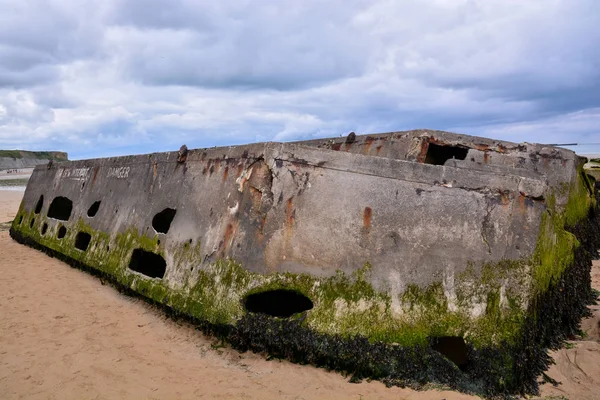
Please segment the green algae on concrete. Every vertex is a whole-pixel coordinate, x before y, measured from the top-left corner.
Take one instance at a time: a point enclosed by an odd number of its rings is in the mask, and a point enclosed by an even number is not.
[[[111,276],[118,282],[158,303],[164,304],[179,312],[213,324],[234,325],[245,313],[243,302],[246,296],[258,292],[277,289],[294,290],[310,298],[315,306],[306,316],[304,324],[318,332],[346,337],[362,336],[372,340],[409,346],[426,344],[431,337],[448,336],[463,337],[476,348],[514,341],[519,333],[528,305],[553,284],[573,261],[573,255],[578,243],[575,236],[565,229],[584,217],[593,204],[582,173],[570,188],[568,202],[564,210],[557,210],[553,196],[547,200],[547,212],[543,214],[538,243],[534,256],[528,260],[505,260],[495,263],[487,263],[475,273],[472,264],[450,282],[438,281],[426,287],[410,285],[396,299],[384,290],[376,290],[368,280],[371,269],[369,262],[349,276],[340,271],[330,277],[316,277],[306,274],[279,273],[263,274],[250,272],[234,260],[224,259],[200,266],[200,241],[192,245],[188,242],[168,246],[160,241],[158,235],[150,237],[131,227],[112,236],[94,229],[81,218],[69,227],[67,234],[63,239],[56,239],[56,228],[42,235],[39,229],[48,217],[19,210],[13,227],[41,244]],[[180,283],[149,278],[128,269],[129,260],[135,247],[161,255],[183,272]],[[75,235],[81,231],[93,236],[89,249],[84,252],[73,247]],[[23,216],[22,224],[16,223]],[[34,226],[29,224],[35,218]]]
[[[21,209],[11,230],[13,238],[116,283],[117,288],[167,307],[170,314],[192,316],[204,332],[215,333],[240,350],[251,350],[350,373],[361,378],[381,379],[387,384],[438,382],[483,394],[534,392],[537,378],[548,365],[545,350],[573,332],[587,300],[585,284],[590,249],[597,245],[594,214],[586,215],[594,204],[592,189],[572,152],[529,144],[502,146],[457,136],[419,133],[385,135],[369,154],[372,138],[344,146],[339,152],[291,144],[267,144],[193,151],[181,161],[172,153],[51,164],[35,169],[22,202],[28,211],[36,207],[41,196],[69,196],[73,201],[73,219],[61,222]],[[284,319],[246,311],[246,301],[251,294],[284,288],[311,298],[313,309]],[[430,144],[468,148],[469,157],[441,165],[413,162],[417,150],[426,160]],[[161,256],[167,271],[162,278],[152,278],[129,268],[136,248]],[[465,339],[467,364],[451,360],[439,346],[445,336]],[[165,207],[178,209],[169,233],[155,233],[149,223]],[[89,247],[83,252],[74,247],[78,231],[91,235]],[[88,206],[101,199],[104,205],[96,219],[85,218]],[[247,174],[257,160],[266,166],[258,175]],[[56,238],[61,223],[68,230],[64,238]],[[489,153],[490,145],[503,151]]]
[[[554,194],[550,196],[547,202],[547,212],[542,215],[536,250],[532,259],[534,267],[533,274],[534,294],[538,295],[546,291],[551,285],[557,281],[568,266],[573,264],[575,250],[580,245],[575,235],[567,230],[587,217],[590,209],[596,206],[596,202],[592,194],[590,185],[586,175],[580,166],[576,179],[570,187],[568,201],[563,209],[557,207]]]
[[[518,336],[528,304],[551,286],[572,263],[578,240],[565,229],[585,217],[593,204],[582,172],[570,188],[568,202],[564,210],[558,210],[552,195],[547,202],[547,212],[543,214],[536,252],[530,260],[503,260],[497,263],[487,263],[475,273],[471,264],[450,283],[440,281],[425,287],[410,285],[395,300],[386,290],[376,290],[369,282],[371,267],[369,262],[349,276],[338,270],[334,276],[318,278],[307,274],[278,273],[262,274],[250,272],[234,260],[224,259],[200,266],[200,241],[192,245],[188,242],[168,246],[160,241],[158,235],[149,238],[133,226],[112,236],[94,229],[81,218],[70,226],[64,239],[56,238],[57,227],[42,235],[39,227],[48,222],[47,217],[20,209],[12,227],[47,247],[60,252],[82,263],[112,276],[118,282],[156,302],[164,304],[177,311],[214,324],[234,325],[245,313],[243,302],[246,296],[258,292],[277,289],[294,290],[310,298],[315,306],[306,316],[304,323],[315,331],[347,337],[364,336],[370,340],[405,345],[424,345],[433,336],[462,336],[475,347],[511,342]],[[170,258],[177,269],[183,271],[182,282],[171,282],[149,278],[128,269],[129,258],[136,247]],[[93,237],[88,251],[80,251],[72,245],[77,232],[87,232]]]
[[[60,252],[82,263],[112,276],[118,282],[156,302],[166,305],[181,313],[215,324],[234,325],[244,314],[243,300],[250,294],[282,288],[302,293],[313,301],[314,307],[305,318],[306,325],[318,332],[346,337],[363,336],[371,340],[406,345],[425,345],[432,336],[463,336],[475,343],[482,343],[506,338],[512,329],[498,329],[498,323],[504,314],[499,304],[485,307],[486,313],[478,318],[472,318],[468,309],[472,304],[464,299],[473,299],[476,291],[485,302],[500,296],[500,288],[493,277],[496,271],[505,271],[506,263],[488,266],[479,281],[466,279],[464,285],[459,284],[462,300],[455,311],[448,311],[448,303],[441,282],[423,289],[411,284],[400,298],[401,312],[394,311],[391,296],[384,291],[378,291],[367,281],[371,268],[369,262],[349,276],[339,271],[333,277],[319,278],[306,274],[276,273],[265,275],[248,271],[232,259],[220,260],[188,273],[181,288],[170,287],[170,282],[153,279],[131,271],[127,267],[133,249],[139,248],[173,258],[177,264],[192,264],[199,256],[199,243],[192,247],[186,242],[170,250],[156,237],[141,236],[137,229],[130,228],[112,237],[93,229],[80,218],[63,239],[57,239],[53,230],[41,236],[40,227],[48,218],[21,210],[14,221],[23,215],[23,222],[14,227],[47,247]],[[76,233],[82,231],[93,236],[89,249],[84,252],[72,247]],[[37,219],[33,227],[28,226],[32,218]]]

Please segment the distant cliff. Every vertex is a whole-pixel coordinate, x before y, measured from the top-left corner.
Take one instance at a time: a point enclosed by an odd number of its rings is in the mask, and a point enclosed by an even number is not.
[[[37,165],[46,163],[50,160],[57,161],[68,161],[68,154],[64,152],[46,151],[41,151],[33,152],[35,151],[12,150],[0,150],[0,170],[12,169],[31,168]]]

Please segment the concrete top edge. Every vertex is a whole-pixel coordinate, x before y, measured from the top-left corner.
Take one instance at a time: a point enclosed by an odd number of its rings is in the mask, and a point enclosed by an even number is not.
[[[373,138],[378,139],[386,138],[431,136],[442,139],[450,143],[466,146],[471,145],[483,145],[492,148],[499,146],[508,150],[519,150],[530,153],[535,152],[539,152],[546,148],[551,148],[570,160],[576,153],[570,150],[545,144],[523,142],[519,143],[512,142],[437,130],[423,129],[416,129],[414,130],[355,135],[357,141]],[[190,149],[189,152],[199,152],[216,151],[223,152],[224,150],[244,148],[252,148],[258,146],[262,147],[266,145],[287,143],[294,144],[312,145],[320,143],[331,142],[336,143],[345,141],[348,136],[340,136],[298,141],[284,142],[271,141],[252,143],[239,145],[223,146]],[[121,159],[129,157],[136,157],[157,155],[177,152],[177,148],[169,151],[138,154],[134,155],[107,157],[79,160],[71,160],[66,162],[79,161],[86,161],[102,159]]]
[[[190,150],[184,163],[193,163],[231,159],[264,159],[274,162],[278,160],[323,168],[408,181],[430,184],[437,180],[455,182],[455,187],[470,188],[480,188],[486,186],[493,180],[499,188],[517,187],[521,181],[537,182],[535,192],[541,194],[547,184],[546,176],[538,172],[515,168],[504,168],[489,166],[483,166],[479,168],[466,168],[458,164],[439,166],[398,159],[328,150],[305,145],[301,142],[291,143],[268,142],[249,145]],[[54,164],[52,168],[86,168],[99,166],[110,168],[118,168],[153,163],[177,163],[178,151],[143,155],[72,161]],[[36,168],[45,169],[48,165],[43,165]]]
[[[471,145],[475,146],[480,145],[487,146],[492,149],[500,147],[509,150],[513,150],[524,149],[521,151],[534,152],[539,152],[543,149],[547,148],[551,148],[567,156],[566,158],[572,158],[576,153],[571,150],[546,144],[525,142],[520,143],[470,135],[439,130],[425,129],[415,129],[412,130],[365,134],[356,135],[357,140],[370,138],[377,139],[388,137],[394,138],[405,137],[422,137],[426,136],[431,137],[438,138],[450,143],[467,146]],[[303,144],[313,144],[331,141],[335,143],[345,141],[348,136],[337,136],[339,137],[295,141],[290,143]]]

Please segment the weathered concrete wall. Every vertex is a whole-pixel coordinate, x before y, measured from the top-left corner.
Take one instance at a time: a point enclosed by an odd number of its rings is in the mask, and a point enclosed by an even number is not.
[[[313,307],[304,314],[304,324],[315,332],[350,337],[357,334],[375,340],[411,346],[426,343],[433,337],[457,336],[476,347],[493,346],[517,338],[533,300],[559,278],[571,262],[577,241],[564,227],[585,218],[593,200],[578,158],[570,151],[530,144],[515,144],[434,131],[415,131],[293,143],[264,143],[242,146],[191,150],[181,163],[176,152],[69,162],[35,168],[13,227],[12,233],[113,277],[117,282],[160,303],[213,324],[234,325],[245,314],[244,301],[249,294],[278,289],[294,290],[309,298]],[[166,261],[164,276],[154,278],[139,271],[136,248],[156,254]],[[72,201],[72,209],[65,221],[47,216],[53,200],[62,196]],[[176,210],[167,232],[157,232],[152,222],[163,209]],[[81,243],[80,231],[88,235],[89,244]],[[88,216],[95,202],[100,202],[96,214]]]
[[[359,136],[355,141],[349,143],[346,137],[305,141],[300,143],[330,150],[419,162],[426,162],[428,151],[430,144],[449,147],[456,147],[468,150],[467,154],[463,160],[449,160],[447,165],[502,174],[527,174],[528,171],[546,176],[552,186],[557,186],[564,182],[570,182],[579,161],[577,156],[572,151],[539,144],[523,143],[519,144],[491,139],[450,133],[441,131],[421,130]]]

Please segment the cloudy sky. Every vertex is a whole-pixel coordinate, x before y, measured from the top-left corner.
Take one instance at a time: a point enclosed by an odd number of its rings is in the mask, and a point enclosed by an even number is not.
[[[282,141],[333,136],[354,132],[370,133],[419,128],[440,129],[509,140],[550,143],[600,143],[600,2],[596,0],[304,0],[209,0],[0,0],[0,148],[67,150],[73,159],[179,149],[184,142],[191,148],[274,140]],[[600,152],[599,146],[579,149],[583,151]]]

